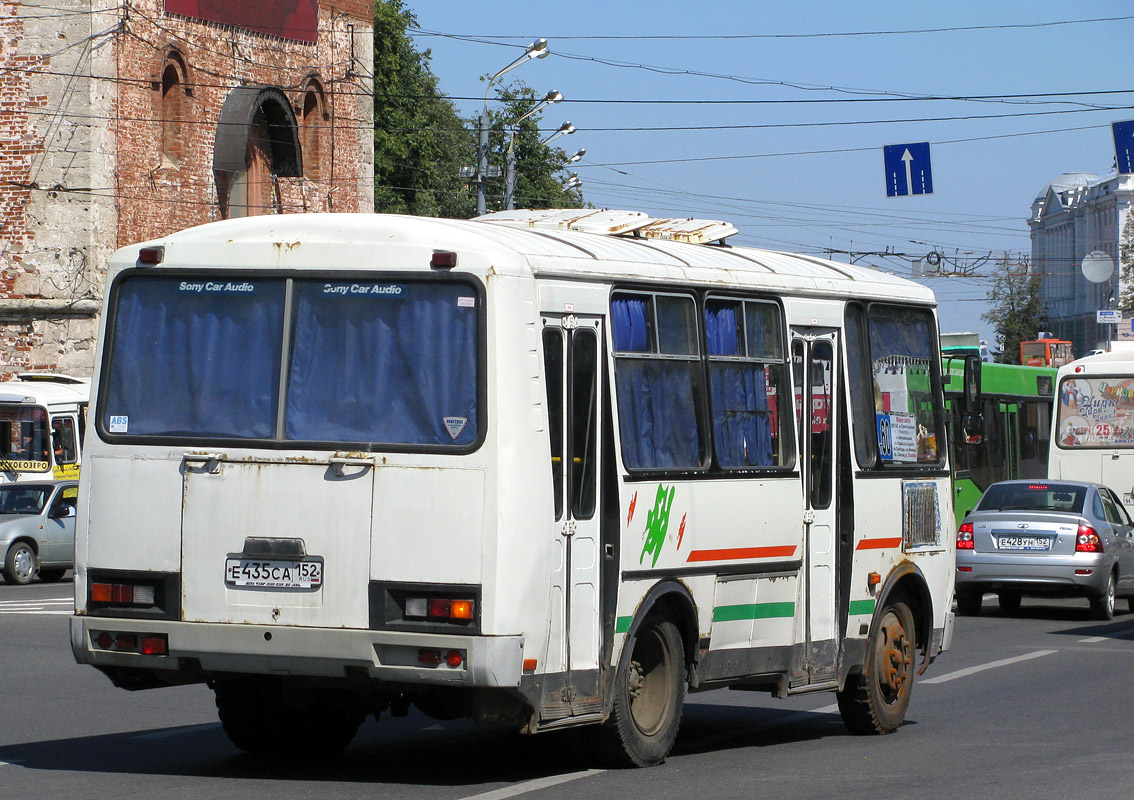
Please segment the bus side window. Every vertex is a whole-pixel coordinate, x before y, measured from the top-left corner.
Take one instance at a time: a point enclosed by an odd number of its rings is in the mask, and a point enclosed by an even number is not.
[[[56,464],[74,464],[78,459],[78,450],[76,446],[75,423],[74,419],[70,417],[60,417],[52,421],[52,440]]]

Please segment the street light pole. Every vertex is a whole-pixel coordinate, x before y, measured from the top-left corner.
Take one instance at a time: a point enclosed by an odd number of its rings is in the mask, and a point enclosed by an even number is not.
[[[477,193],[477,215],[486,214],[486,183],[488,167],[489,132],[489,122],[487,104],[489,94],[494,83],[507,72],[534,58],[543,58],[549,54],[547,39],[541,38],[533,42],[526,48],[525,53],[491,77],[487,83],[482,110],[478,122],[478,144],[476,173]]]
[[[514,150],[514,139],[522,121],[548,105],[562,101],[563,95],[557,90],[550,90],[542,100],[518,118],[510,132],[505,158],[505,209],[510,210],[514,209],[514,195],[516,176],[515,168],[516,164],[516,158]]]

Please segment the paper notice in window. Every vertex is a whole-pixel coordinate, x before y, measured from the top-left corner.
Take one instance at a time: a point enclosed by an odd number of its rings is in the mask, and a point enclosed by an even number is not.
[[[908,414],[890,414],[890,426],[893,454],[893,460],[901,462],[916,462],[918,458],[916,416]]]

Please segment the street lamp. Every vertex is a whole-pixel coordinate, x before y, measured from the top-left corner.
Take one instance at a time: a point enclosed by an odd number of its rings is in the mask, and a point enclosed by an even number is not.
[[[491,77],[487,83],[482,111],[478,123],[478,154],[476,175],[477,187],[477,215],[483,215],[486,211],[486,178],[488,163],[489,131],[489,123],[487,105],[489,94],[493,85],[502,75],[534,58],[543,58],[549,54],[547,39],[541,38],[531,43],[523,54]]]
[[[551,90],[535,105],[516,120],[514,127],[510,130],[505,160],[505,209],[510,210],[514,209],[515,167],[514,138],[521,122],[538,111],[552,104],[563,101],[563,95],[557,90]]]
[[[582,183],[576,172],[572,172],[564,185],[564,189],[576,189],[581,187]]]
[[[556,139],[564,135],[573,134],[576,130],[572,123],[568,121],[564,121],[555,132],[540,143],[546,146]]]
[[[578,151],[568,158],[566,164],[574,163],[582,159],[585,155],[587,151],[586,148],[580,148]]]

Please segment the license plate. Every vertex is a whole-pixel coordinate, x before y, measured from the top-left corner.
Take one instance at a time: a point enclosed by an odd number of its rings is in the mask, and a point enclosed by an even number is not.
[[[225,580],[227,584],[240,587],[303,589],[319,588],[322,584],[323,563],[322,559],[306,559],[302,560],[274,559],[228,558],[225,564]]]
[[[1043,536],[1025,536],[1014,535],[1010,536],[999,536],[997,540],[998,549],[1003,550],[1039,550],[1046,551],[1050,549],[1051,543],[1051,538]]]

